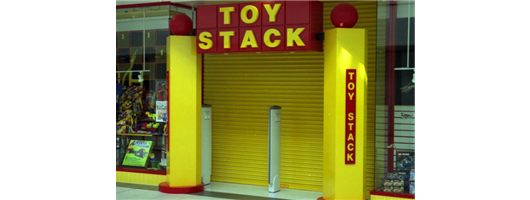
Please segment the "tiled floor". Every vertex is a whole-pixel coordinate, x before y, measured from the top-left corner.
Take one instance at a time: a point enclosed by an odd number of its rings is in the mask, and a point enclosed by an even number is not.
[[[322,192],[291,189],[287,188],[281,188],[280,192],[274,193],[268,193],[268,187],[262,186],[248,185],[228,183],[218,182],[213,182],[205,187],[204,191],[202,192],[191,194],[169,194],[158,192],[158,186],[149,186],[124,183],[116,183],[116,200],[137,199],[144,199],[179,200],[183,199],[190,200],[210,200],[221,199],[264,200],[270,199],[281,200],[289,199],[304,200],[315,200],[320,197],[322,197]]]

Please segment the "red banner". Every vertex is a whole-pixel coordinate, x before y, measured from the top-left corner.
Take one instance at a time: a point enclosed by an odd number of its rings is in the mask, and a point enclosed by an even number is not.
[[[355,129],[356,117],[355,115],[356,111],[356,69],[346,69],[346,104],[345,108],[346,112],[346,123],[345,146],[345,164],[355,164],[355,147],[356,133]]]
[[[323,14],[322,2],[316,1],[273,1],[271,2],[258,2],[230,4],[198,6],[196,23],[197,33],[197,53],[216,53],[239,52],[282,51],[294,51],[303,50],[322,51],[322,41],[316,41],[316,34],[323,32],[322,18]]]

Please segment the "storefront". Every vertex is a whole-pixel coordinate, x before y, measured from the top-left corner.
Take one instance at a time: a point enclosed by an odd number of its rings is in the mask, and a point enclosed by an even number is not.
[[[251,52],[231,51],[199,54],[199,61],[192,61],[200,67],[200,83],[191,87],[198,87],[200,98],[198,104],[211,104],[211,181],[218,181],[268,186],[268,123],[269,107],[276,105],[281,106],[281,187],[308,190],[324,191],[326,199],[325,155],[332,150],[326,149],[325,124],[325,63],[326,56],[322,50],[313,51],[287,50],[277,51],[255,51]],[[414,61],[413,11],[414,3],[358,1],[354,2],[321,2],[321,11],[312,9],[309,13],[321,15],[310,22],[321,26],[320,39],[310,40],[322,44],[330,37],[321,33],[335,28],[330,19],[331,12],[338,4],[347,3],[354,6],[358,12],[358,20],[354,28],[365,30],[365,55],[362,68],[366,70],[365,144],[362,150],[366,156],[356,165],[363,165],[363,185],[361,195],[365,197],[372,195],[372,199],[388,195],[398,198],[414,198],[410,190],[382,191],[389,172],[397,172],[396,160],[402,160],[402,155],[414,155],[414,83],[406,82],[413,77]],[[167,102],[170,112],[173,101],[164,94],[164,87],[171,86],[173,79],[168,78],[169,58],[165,56],[171,50],[165,39],[170,35],[168,19],[179,13],[185,13],[192,19],[194,31],[190,34],[200,37],[202,9],[212,5],[194,7],[166,2],[150,4],[122,5],[117,7],[117,82],[126,86],[141,85],[145,99],[140,102],[139,122],[134,121],[136,128],[123,128],[124,122],[117,129],[117,137],[120,144],[117,148],[117,182],[125,182],[155,185],[169,181],[170,171],[166,168],[172,157],[164,153],[174,146],[167,144],[172,141],[171,135],[178,127],[171,125],[169,131],[163,127],[171,120],[145,120],[145,109],[152,109],[150,113],[156,114],[156,102]],[[153,141],[152,161],[140,167],[123,165],[125,148],[130,140]],[[155,12],[162,13],[160,26],[154,28]],[[401,21],[407,27],[405,44],[401,39],[403,31]],[[408,168],[400,168],[406,175],[410,175],[410,163],[406,163]],[[248,4],[218,4],[226,7],[237,5],[241,8]],[[123,17],[132,13],[141,13],[141,17]],[[125,118],[119,111],[117,122]],[[193,153],[200,158],[200,150]],[[130,102],[138,102],[132,96]],[[282,5],[288,7],[284,1]]]

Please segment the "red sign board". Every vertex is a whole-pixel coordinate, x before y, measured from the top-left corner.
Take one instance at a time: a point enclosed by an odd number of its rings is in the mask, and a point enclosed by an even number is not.
[[[316,1],[274,1],[270,2],[257,2],[234,4],[211,5],[197,6],[197,18],[196,22],[197,36],[197,53],[216,53],[239,52],[282,51],[298,51],[303,50],[322,51],[322,41],[316,41],[316,34],[323,32],[323,9],[322,2]]]
[[[356,133],[355,129],[356,117],[355,115],[356,111],[356,69],[346,69],[346,104],[345,108],[346,112],[346,129],[345,140],[345,164],[355,164],[355,147]]]

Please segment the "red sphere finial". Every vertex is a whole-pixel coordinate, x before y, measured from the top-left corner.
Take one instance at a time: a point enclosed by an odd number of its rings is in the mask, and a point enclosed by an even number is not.
[[[193,27],[192,21],[188,15],[181,13],[175,15],[170,19],[169,24],[170,32],[174,35],[189,35]]]
[[[347,3],[341,3],[334,7],[331,13],[330,18],[334,26],[340,28],[352,28],[357,23],[358,19],[358,12],[356,8],[352,5]]]

